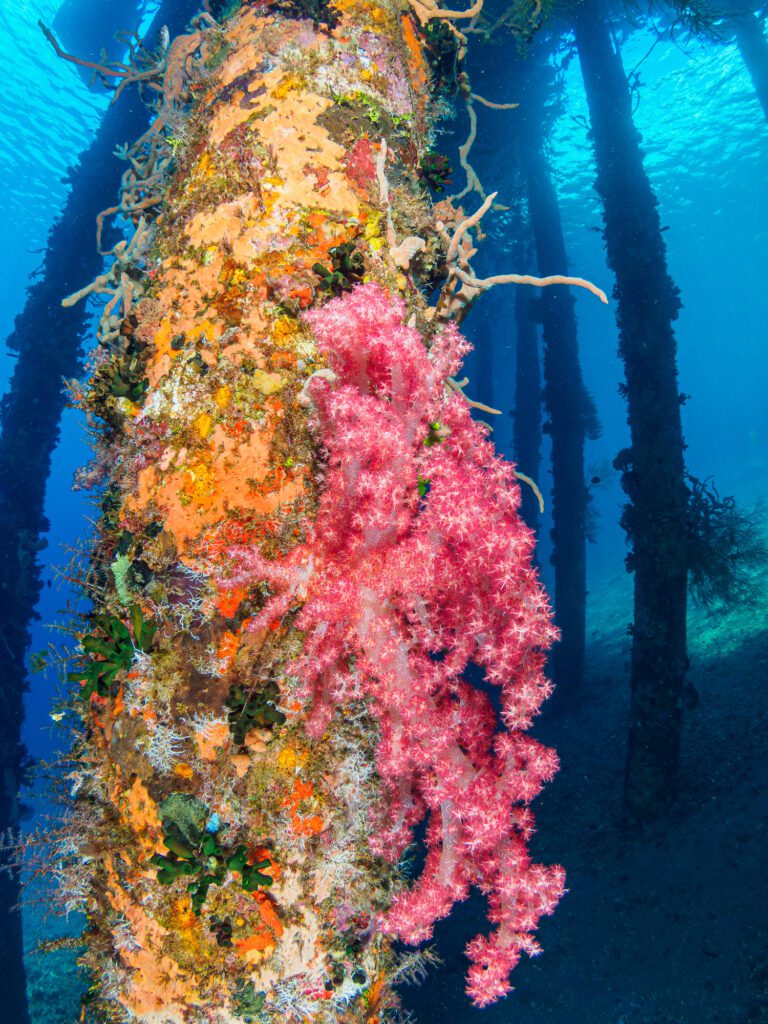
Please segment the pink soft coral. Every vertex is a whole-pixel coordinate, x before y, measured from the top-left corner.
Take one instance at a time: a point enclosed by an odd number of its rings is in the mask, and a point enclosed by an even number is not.
[[[293,667],[311,700],[310,733],[320,737],[340,704],[365,698],[380,730],[377,767],[386,801],[379,809],[370,842],[374,851],[394,863],[411,843],[414,826],[427,817],[427,858],[421,877],[398,897],[379,923],[382,930],[411,944],[430,938],[434,924],[476,885],[487,895],[494,932],[469,943],[469,995],[478,1006],[486,1005],[509,991],[508,976],[523,951],[533,956],[540,950],[531,935],[541,915],[550,913],[564,890],[563,869],[531,864],[525,845],[534,824],[528,804],[557,770],[556,754],[524,734],[552,687],[543,675],[544,651],[556,636],[547,601],[531,563],[533,537],[518,516],[519,493],[512,467],[498,458],[462,397],[444,386],[469,347],[451,324],[435,334],[428,349],[419,331],[404,324],[404,303],[370,283],[305,315],[336,379],[315,378],[309,386],[320,439],[327,452],[326,482],[312,536],[282,564],[269,563],[253,549],[234,549],[237,580],[267,579],[275,594],[254,625],[261,629],[303,601],[296,624],[306,635],[304,652]],[[500,689],[502,727],[487,695],[461,678],[472,662]]]

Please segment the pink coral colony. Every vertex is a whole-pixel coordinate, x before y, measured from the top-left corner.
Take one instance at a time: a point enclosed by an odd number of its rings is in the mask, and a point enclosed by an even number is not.
[[[552,687],[543,674],[545,651],[556,637],[548,603],[531,562],[534,537],[518,516],[519,491],[512,467],[497,456],[462,396],[445,386],[470,347],[452,323],[437,330],[427,344],[418,330],[404,322],[405,304],[376,284],[366,284],[304,315],[332,372],[314,375],[307,387],[318,437],[326,452],[325,485],[310,536],[282,561],[267,561],[256,547],[234,546],[226,583],[268,582],[273,596],[249,627],[258,633],[299,607],[295,624],[305,637],[302,652],[290,667],[312,708],[307,728],[315,739],[350,701],[365,701],[378,727],[376,766],[381,782],[381,801],[370,824],[370,849],[394,864],[411,844],[417,824],[426,821],[427,858],[420,876],[377,921],[380,931],[413,945],[430,938],[433,926],[476,886],[487,896],[491,935],[475,937],[467,946],[470,967],[467,990],[475,1005],[485,1006],[510,991],[508,977],[523,951],[535,956],[541,949],[531,935],[542,915],[551,913],[564,890],[564,869],[532,864],[526,843],[535,828],[529,804],[559,767],[556,754],[525,733]],[[473,663],[498,690],[500,712],[486,692],[467,681],[463,674]]]

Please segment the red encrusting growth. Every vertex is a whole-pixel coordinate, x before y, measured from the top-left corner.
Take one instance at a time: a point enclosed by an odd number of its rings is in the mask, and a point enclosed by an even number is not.
[[[405,304],[377,284],[367,284],[304,315],[330,368],[308,383],[318,439],[327,453],[324,488],[310,536],[281,562],[266,560],[255,545],[230,548],[231,568],[223,587],[267,580],[274,596],[247,627],[258,632],[300,606],[295,622],[305,637],[303,653],[291,666],[311,707],[308,731],[321,737],[339,707],[363,700],[380,730],[376,764],[384,798],[371,823],[370,849],[393,863],[407,850],[417,824],[427,818],[427,857],[420,879],[400,893],[378,922],[381,931],[411,944],[430,938],[433,926],[476,886],[487,896],[493,932],[470,941],[468,994],[479,1007],[509,992],[508,976],[523,951],[533,956],[541,950],[531,935],[541,915],[550,913],[564,891],[564,870],[530,863],[526,842],[534,829],[529,803],[557,770],[556,754],[524,733],[552,688],[543,673],[546,649],[556,637],[547,600],[531,562],[533,536],[518,516],[519,492],[512,467],[497,456],[463,398],[445,385],[470,347],[451,323],[435,333],[428,344],[417,328],[404,324]],[[463,678],[472,663],[500,690],[500,717],[486,694]]]

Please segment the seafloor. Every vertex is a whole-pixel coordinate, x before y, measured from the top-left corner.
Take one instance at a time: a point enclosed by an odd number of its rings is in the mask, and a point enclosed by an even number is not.
[[[566,865],[569,891],[552,918],[541,923],[542,957],[520,965],[512,978],[517,988],[507,1000],[482,1011],[471,1008],[463,992],[463,942],[484,922],[480,901],[462,908],[437,931],[443,967],[420,986],[404,993],[418,1023],[505,1024],[766,1024],[768,1020],[768,920],[765,890],[768,740],[764,694],[768,679],[768,586],[762,587],[763,602],[724,614],[693,609],[690,616],[690,681],[698,693],[697,705],[686,712],[679,794],[669,813],[641,832],[625,830],[619,814],[628,698],[627,687],[629,580],[623,573],[595,588],[590,595],[588,697],[582,709],[565,721],[543,721],[537,730],[541,738],[557,746],[562,762],[561,774],[536,803],[539,831],[534,847],[537,858]],[[76,975],[71,951],[27,957],[33,1024],[75,1024],[84,980]],[[42,909],[34,904],[27,908],[28,948],[35,946]]]

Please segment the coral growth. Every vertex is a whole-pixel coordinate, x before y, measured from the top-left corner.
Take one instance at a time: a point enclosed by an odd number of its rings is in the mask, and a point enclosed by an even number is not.
[[[327,452],[326,481],[311,537],[279,564],[269,563],[255,547],[236,546],[230,551],[238,582],[268,580],[275,594],[249,628],[263,631],[300,603],[296,624],[306,637],[304,648],[289,670],[299,677],[304,698],[311,701],[310,736],[321,737],[339,708],[364,699],[381,733],[375,762],[384,789],[369,842],[373,852],[395,862],[411,843],[415,825],[427,818],[427,858],[422,875],[379,919],[380,930],[413,944],[430,938],[433,925],[476,884],[487,896],[495,933],[470,943],[469,995],[483,1006],[510,990],[506,977],[522,952],[539,952],[531,933],[541,915],[551,913],[563,890],[563,870],[530,864],[525,842],[534,827],[528,805],[558,768],[555,754],[524,733],[551,688],[542,673],[545,649],[555,637],[548,605],[531,564],[532,536],[517,515],[519,495],[512,468],[495,455],[482,427],[471,420],[465,400],[444,387],[468,346],[451,324],[433,337],[429,349],[417,330],[404,324],[405,304],[372,283],[305,315],[336,379],[318,375],[309,385],[318,435]],[[500,690],[501,726],[489,696],[462,678],[471,662]]]
[[[529,803],[556,768],[556,756],[524,733],[550,688],[543,676],[544,652],[554,636],[547,603],[531,564],[532,537],[516,515],[519,496],[512,468],[497,458],[454,377],[467,346],[453,322],[491,282],[471,275],[471,233],[493,198],[470,216],[447,200],[432,207],[427,186],[442,188],[449,167],[434,152],[436,115],[421,35],[414,19],[391,0],[335,0],[329,26],[324,2],[287,0],[276,9],[245,3],[218,27],[206,16],[157,63],[169,71],[153,127],[126,154],[143,160],[124,181],[120,209],[133,217],[134,237],[115,246],[113,268],[67,302],[91,293],[108,295],[90,385],[73,385],[73,397],[98,429],[94,464],[82,483],[106,481],[94,546],[81,580],[96,611],[75,629],[81,643],[66,709],[81,723],[67,767],[77,808],[65,840],[64,899],[88,912],[84,962],[97,979],[85,1019],[182,1022],[361,1024],[398,1019],[397,983],[430,965],[429,949],[399,956],[396,939],[419,944],[473,885],[487,896],[493,933],[470,942],[470,995],[481,1006],[508,991],[508,975],[521,953],[539,950],[530,933],[562,892],[562,871],[531,864],[525,844],[533,828]],[[404,881],[405,860],[421,823],[427,845],[424,871],[411,886]],[[431,310],[424,297],[442,283],[441,299]],[[145,207],[133,201],[151,171]],[[210,6],[222,18],[229,4]]]
[[[450,183],[451,166],[447,157],[436,153],[426,153],[419,163],[419,177],[435,192],[442,193]]]
[[[759,506],[750,510],[740,508],[732,496],[721,497],[714,485],[688,474],[687,480],[688,500],[687,505],[686,556],[689,590],[695,602],[704,607],[731,608],[739,603],[753,601],[759,596],[758,570],[768,565],[768,542],[765,537],[766,511]],[[631,520],[627,513],[624,520]]]

